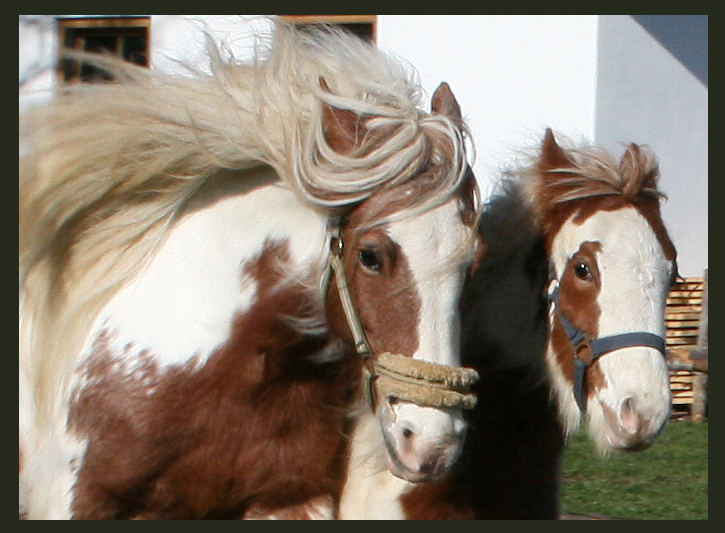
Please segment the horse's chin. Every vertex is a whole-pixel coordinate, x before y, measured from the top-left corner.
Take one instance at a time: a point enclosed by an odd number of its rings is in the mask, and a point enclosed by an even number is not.
[[[397,457],[389,452],[386,453],[387,467],[389,472],[395,476],[408,482],[415,483],[437,481],[441,477],[435,477],[428,473],[418,471],[414,471],[403,466]]]

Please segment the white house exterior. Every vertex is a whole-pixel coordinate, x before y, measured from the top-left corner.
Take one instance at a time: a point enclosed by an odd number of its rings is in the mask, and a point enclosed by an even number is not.
[[[517,149],[538,143],[546,127],[575,141],[595,142],[619,155],[625,142],[648,144],[660,158],[661,186],[669,198],[663,208],[664,220],[679,251],[680,274],[687,277],[701,275],[708,265],[708,78],[693,74],[686,64],[695,58],[707,65],[707,45],[684,61],[671,53],[666,39],[656,38],[646,27],[649,21],[621,15],[380,15],[376,19],[376,43],[380,49],[405,59],[417,69],[428,98],[442,80],[450,83],[471,129],[476,149],[475,170],[485,195],[491,193],[500,168],[507,166]],[[181,71],[180,61],[201,68],[205,65],[203,29],[229,44],[239,58],[251,51],[254,30],[267,27],[267,20],[249,16],[217,16],[151,15],[150,68]],[[54,65],[58,47],[54,16],[19,16],[19,47],[20,109],[44,97],[55,85]],[[654,20],[677,31],[701,31],[702,26],[679,26],[679,16]]]

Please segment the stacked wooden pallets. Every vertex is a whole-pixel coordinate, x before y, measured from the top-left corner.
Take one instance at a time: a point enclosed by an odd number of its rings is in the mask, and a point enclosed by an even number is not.
[[[700,383],[703,379],[702,371],[707,372],[707,294],[706,290],[707,280],[706,276],[683,279],[676,283],[669,292],[665,316],[667,330],[666,335],[667,357],[670,370],[670,383],[672,394],[673,412],[675,416],[694,416],[693,405],[699,402]]]

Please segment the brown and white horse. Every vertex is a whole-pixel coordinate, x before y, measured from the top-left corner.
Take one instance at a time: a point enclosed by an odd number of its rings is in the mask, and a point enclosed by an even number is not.
[[[74,88],[21,120],[25,151],[20,163],[20,507],[26,518],[209,518],[330,516],[341,487],[351,424],[366,409],[360,389],[363,360],[375,372],[374,354],[389,352],[436,370],[459,366],[459,294],[475,247],[476,185],[467,165],[460,109],[445,83],[434,95],[432,114],[418,109],[420,89],[403,66],[356,39],[331,30],[304,34],[280,23],[269,45],[248,65],[212,54],[214,76],[173,77],[103,58],[94,60],[114,73],[117,83]],[[459,401],[418,405],[402,397],[378,404],[375,421],[388,446],[382,450],[396,475],[416,481],[441,477],[459,456],[466,428]],[[444,390],[460,400],[466,391]]]
[[[660,216],[655,156],[635,144],[629,145],[619,163],[595,148],[562,149],[548,129],[540,151],[526,164],[503,180],[503,189],[484,209],[478,229],[486,243],[486,252],[462,297],[462,363],[476,368],[482,379],[473,387],[478,399],[477,407],[468,413],[469,432],[460,460],[445,481],[415,485],[389,476],[375,457],[374,431],[356,436],[356,442],[368,442],[351,462],[341,504],[340,518],[487,519],[557,518],[560,461],[566,438],[586,418],[590,436],[601,452],[643,449],[651,444],[667,422],[671,404],[668,374],[663,350],[665,296],[676,272],[675,251]]]

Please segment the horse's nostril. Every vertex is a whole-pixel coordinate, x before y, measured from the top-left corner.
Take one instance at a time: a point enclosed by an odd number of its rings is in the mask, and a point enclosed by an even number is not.
[[[622,403],[622,411],[629,411],[633,410],[633,402],[631,397],[627,397]]]
[[[619,420],[621,428],[628,433],[633,435],[639,432],[642,422],[638,413],[637,412],[633,398],[629,397],[621,402],[619,416]]]
[[[409,440],[414,434],[412,430],[408,428],[403,428],[402,431],[402,435],[404,439]]]

